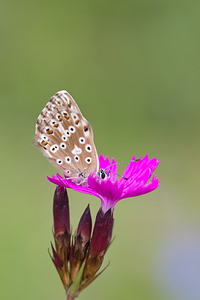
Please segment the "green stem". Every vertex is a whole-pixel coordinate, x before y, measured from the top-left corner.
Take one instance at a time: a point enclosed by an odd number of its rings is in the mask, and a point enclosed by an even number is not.
[[[67,299],[65,300],[73,300],[77,297],[78,297],[80,290],[79,290],[81,282],[82,275],[84,270],[85,264],[85,260],[82,264],[77,276],[75,280],[70,287],[67,293]]]
[[[68,295],[67,293],[67,299],[65,300],[73,300],[77,297],[73,294],[69,293]]]
[[[77,296],[78,298],[78,294],[80,294],[76,291],[72,291],[74,290],[70,288],[72,287],[70,287],[67,293],[67,297],[66,300],[74,300]]]

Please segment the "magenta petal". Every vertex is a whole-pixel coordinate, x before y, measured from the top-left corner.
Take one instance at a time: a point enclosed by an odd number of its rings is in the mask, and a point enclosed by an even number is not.
[[[104,169],[111,164],[109,158],[108,159],[107,155],[105,159],[102,153],[99,157],[99,162],[101,170],[102,169]]]
[[[115,181],[116,179],[117,166],[116,162],[114,158],[113,157],[111,162],[108,157],[104,158],[105,157],[101,154],[99,158],[100,168],[101,169],[105,170],[105,171],[108,175],[111,181]]]
[[[51,177],[47,176],[48,180],[53,183],[57,185],[73,189],[79,192],[80,192],[97,196],[98,197],[100,196],[94,191],[90,188],[86,186],[84,186],[78,185],[72,182],[72,181],[62,177],[57,173],[57,176],[54,176],[54,175]]]
[[[105,213],[108,209],[113,208],[114,204],[118,198],[119,200],[120,198],[123,190],[119,187],[118,182],[119,181],[112,182],[108,179],[104,180],[99,180],[99,178],[90,176],[88,179],[88,183],[89,185],[92,190],[97,192],[98,196],[101,200],[102,204],[101,203],[102,209]]]
[[[57,185],[73,189],[79,192],[90,194],[98,197],[101,199],[101,203],[102,209],[104,213],[110,209],[113,209],[115,204],[120,200],[124,198],[132,197],[141,195],[152,191],[157,188],[159,184],[159,180],[153,175],[152,175],[159,163],[156,158],[149,159],[147,155],[137,161],[132,161],[135,160],[134,154],[130,163],[129,163],[120,179],[117,178],[117,166],[116,162],[113,157],[111,162],[108,157],[104,158],[105,157],[101,154],[99,158],[100,167],[107,175],[104,179],[100,178],[98,172],[90,174],[87,181],[85,185],[78,185],[71,180],[66,178],[61,177],[58,173],[57,176],[48,177],[49,181]]]

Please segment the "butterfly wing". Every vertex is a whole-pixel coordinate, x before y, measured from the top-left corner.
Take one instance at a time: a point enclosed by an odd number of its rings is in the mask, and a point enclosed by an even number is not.
[[[77,104],[67,91],[60,91],[53,95],[39,116],[36,123],[35,138],[35,143],[42,151],[45,156],[59,169],[67,176],[71,178],[77,178],[81,172],[86,178],[92,172],[97,172],[99,168],[99,162],[97,152],[94,144],[92,127],[89,123],[83,116]]]

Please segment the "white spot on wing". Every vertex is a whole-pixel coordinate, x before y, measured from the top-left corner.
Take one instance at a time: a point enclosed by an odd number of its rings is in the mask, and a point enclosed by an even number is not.
[[[78,115],[75,113],[71,113],[72,118],[75,120],[79,119],[78,118]]]
[[[73,133],[76,131],[74,126],[69,126],[69,130]]]
[[[70,131],[68,130],[65,131],[65,132],[68,137],[71,135]]]
[[[42,140],[48,141],[49,140],[47,136],[43,134],[41,136]]]
[[[63,134],[62,139],[63,141],[67,141],[67,137],[64,135]]]
[[[66,149],[66,144],[64,143],[60,143],[60,148],[62,149]]]
[[[80,156],[76,155],[75,154],[74,159],[77,163],[79,161],[79,157]]]
[[[80,137],[79,140],[80,143],[83,144],[85,143],[85,138],[84,137]]]
[[[90,135],[90,134],[89,130],[85,131],[84,132],[85,137],[89,137]]]
[[[85,147],[86,151],[88,152],[92,152],[92,148],[90,144],[87,144]]]
[[[74,149],[72,150],[72,154],[75,154],[73,155],[77,154],[81,154],[82,152],[82,150],[78,147],[75,145]]]
[[[62,165],[63,163],[64,162],[60,159],[57,159],[57,164]]]
[[[92,158],[90,157],[86,157],[85,160],[86,163],[89,164],[92,162]]]
[[[57,152],[59,149],[58,145],[56,143],[55,145],[53,145],[50,147],[50,151],[53,153]]]
[[[68,155],[66,158],[65,156],[65,160],[67,163],[71,163],[71,159]]]

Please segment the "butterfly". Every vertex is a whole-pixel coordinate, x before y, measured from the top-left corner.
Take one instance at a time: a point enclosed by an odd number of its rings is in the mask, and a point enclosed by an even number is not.
[[[55,167],[62,171],[65,177],[70,179],[77,184],[81,184],[88,181],[87,180],[90,173],[99,171],[99,161],[96,149],[94,144],[92,127],[89,123],[83,116],[77,104],[70,94],[64,90],[58,92],[52,96],[39,116],[36,123],[34,144],[41,149],[43,153]]]

